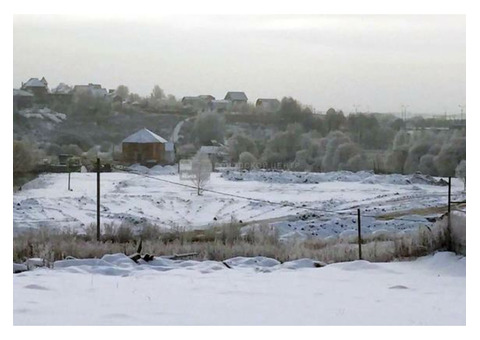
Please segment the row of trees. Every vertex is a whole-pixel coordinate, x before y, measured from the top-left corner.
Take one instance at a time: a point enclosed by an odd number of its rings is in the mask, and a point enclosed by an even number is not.
[[[345,116],[343,112],[330,109],[323,115],[316,115],[292,98],[283,98],[279,112],[271,115],[271,124],[265,127],[273,132],[270,137],[266,135],[260,138],[249,135],[248,129],[241,133],[236,132],[226,139],[228,125],[223,116],[213,113],[203,113],[197,117],[192,132],[197,145],[212,145],[212,141],[227,143],[230,161],[248,164],[259,163],[267,167],[275,167],[280,164],[291,169],[304,171],[367,170],[388,173],[413,173],[418,172],[438,176],[455,176],[455,170],[462,160],[466,160],[466,145],[465,130],[444,130],[440,132],[428,130],[407,131],[403,120],[390,115],[361,114],[352,114]],[[416,118],[410,124],[426,121]]]

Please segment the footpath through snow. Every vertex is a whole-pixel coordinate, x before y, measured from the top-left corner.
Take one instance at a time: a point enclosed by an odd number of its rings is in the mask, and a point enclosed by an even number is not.
[[[214,261],[177,261],[158,258],[151,262],[137,265],[123,254],[106,255],[101,259],[66,260],[54,262],[54,269],[41,268],[14,275],[14,325],[464,325],[466,321],[466,258],[447,252],[441,252],[409,262],[371,263],[365,260],[333,264],[320,268],[311,260],[305,259],[282,263],[270,258],[260,257],[248,258],[238,257],[225,261],[228,265]]]

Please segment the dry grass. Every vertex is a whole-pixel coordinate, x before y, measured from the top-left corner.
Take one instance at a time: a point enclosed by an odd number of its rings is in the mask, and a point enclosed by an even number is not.
[[[128,255],[135,253],[140,239],[142,239],[142,252],[160,256],[195,252],[199,260],[223,260],[237,256],[264,256],[274,258],[281,262],[303,258],[309,258],[329,263],[358,260],[358,247],[356,237],[349,241],[334,239],[308,239],[304,241],[294,240],[286,242],[280,241],[275,230],[266,225],[241,233],[241,225],[234,221],[207,230],[195,230],[187,231],[180,227],[175,227],[169,230],[163,230],[153,225],[148,225],[134,232],[133,227],[124,224],[118,225],[111,224],[103,226],[101,243],[95,240],[95,229],[92,225],[82,235],[70,230],[57,231],[49,229],[32,230],[14,237],[13,242],[13,262],[22,262],[29,257],[40,257],[50,261],[64,259],[67,255],[79,258],[99,258],[108,253],[124,253]],[[431,228],[421,227],[413,234],[391,234],[365,237],[362,241],[362,258],[374,262],[381,262],[421,256],[446,248],[448,240],[446,224],[441,221]]]

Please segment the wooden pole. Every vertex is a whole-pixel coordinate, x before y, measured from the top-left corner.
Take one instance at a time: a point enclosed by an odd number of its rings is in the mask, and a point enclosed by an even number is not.
[[[97,158],[97,241],[100,241],[100,160],[101,159]]]
[[[70,184],[70,178],[71,174],[69,170],[68,175],[68,191],[71,191]]]
[[[362,257],[362,250],[361,245],[362,241],[361,236],[361,222],[360,209],[357,209],[357,215],[358,233],[358,240],[359,258],[361,261]]]
[[[451,177],[449,177],[448,180],[448,212],[450,215],[451,209]]]
[[[453,250],[451,234],[451,178],[449,175],[448,182],[448,208],[447,227],[447,234],[448,232],[447,241],[447,247],[449,251],[452,251]]]

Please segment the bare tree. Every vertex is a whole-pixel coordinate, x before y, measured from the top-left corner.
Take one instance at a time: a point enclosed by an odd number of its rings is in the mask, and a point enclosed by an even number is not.
[[[212,163],[207,154],[203,153],[198,153],[192,160],[192,175],[191,180],[197,189],[197,194],[200,195],[207,182],[209,181],[212,170]]]

